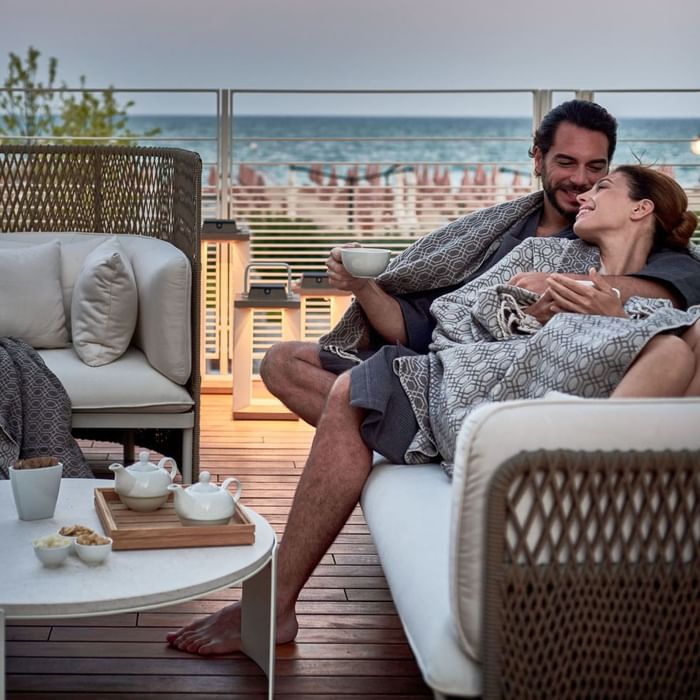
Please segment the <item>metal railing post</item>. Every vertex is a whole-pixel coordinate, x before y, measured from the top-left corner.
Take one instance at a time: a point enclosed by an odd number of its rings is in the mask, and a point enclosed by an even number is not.
[[[532,133],[534,133],[544,117],[552,108],[552,90],[533,90],[533,126]]]
[[[592,102],[594,101],[595,97],[594,91],[590,90],[576,90],[575,95],[576,99]]]
[[[218,216],[223,219],[231,217],[231,206],[230,202],[231,186],[231,152],[232,118],[231,112],[232,102],[231,90],[223,88],[220,92],[220,102],[218,130],[219,147],[218,160],[218,167],[219,171],[217,196],[218,202]]]
[[[534,134],[545,116],[552,108],[552,90],[533,90],[533,119],[532,134]],[[541,182],[539,177],[532,176],[532,192],[541,189]]]

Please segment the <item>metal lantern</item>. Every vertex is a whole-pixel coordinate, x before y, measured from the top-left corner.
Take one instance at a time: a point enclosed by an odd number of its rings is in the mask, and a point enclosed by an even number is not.
[[[254,392],[254,369],[253,365],[254,315],[255,310],[274,311],[278,309],[281,313],[281,340],[300,340],[300,312],[301,304],[299,296],[291,292],[291,268],[286,263],[255,263],[246,266],[244,278],[244,292],[236,296],[233,306],[234,311],[233,326],[233,419],[297,419],[295,415],[290,412],[274,397],[254,395],[254,393],[265,393],[260,386],[258,392]],[[285,268],[287,275],[287,282],[249,282],[250,273],[253,268]]]
[[[304,340],[317,340],[319,336],[327,332],[336,325],[349,306],[353,298],[351,293],[331,287],[328,281],[328,277],[326,271],[304,271],[302,275],[299,291],[302,303],[302,317],[301,322],[302,336]]]

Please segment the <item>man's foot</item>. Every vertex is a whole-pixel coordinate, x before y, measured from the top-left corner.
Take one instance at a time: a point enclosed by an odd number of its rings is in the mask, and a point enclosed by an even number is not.
[[[201,655],[210,655],[230,653],[241,650],[241,607],[239,602],[225,607],[205,618],[201,618],[178,630],[167,634],[166,638],[169,645],[180,650]],[[298,624],[294,612],[289,615],[279,616],[277,621],[276,638],[276,643],[280,644],[292,641],[296,636],[298,629]]]

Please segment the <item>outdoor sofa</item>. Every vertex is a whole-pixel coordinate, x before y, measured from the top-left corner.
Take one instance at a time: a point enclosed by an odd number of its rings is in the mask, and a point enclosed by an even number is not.
[[[378,458],[363,493],[361,504],[399,615],[424,678],[437,697],[532,698],[700,698],[700,399],[597,400],[558,396],[538,400],[512,401],[481,407],[466,420],[458,436],[454,478],[451,482],[438,464],[395,465]]]
[[[123,442],[127,461],[132,459],[134,444],[175,457],[187,482],[197,470],[199,434],[199,317],[201,162],[198,154],[184,150],[110,146],[1,146],[0,151],[0,264],[20,269],[32,288],[23,298],[1,298],[0,334],[32,338],[45,362],[61,381],[72,402],[72,431],[79,437]]]

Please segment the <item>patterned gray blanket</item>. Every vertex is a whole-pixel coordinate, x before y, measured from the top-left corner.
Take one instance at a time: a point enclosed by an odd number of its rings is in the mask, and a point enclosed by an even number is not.
[[[537,192],[518,199],[476,211],[422,237],[391,261],[385,272],[377,278],[377,283],[386,291],[392,294],[438,288],[461,282],[478,268],[483,260],[497,248],[504,233],[517,222],[527,216],[542,205],[543,193]],[[358,304],[354,301],[337,326],[319,340],[321,347],[329,351],[353,359],[352,351],[365,345],[368,339],[366,320]]]
[[[0,478],[9,478],[8,467],[18,459],[50,454],[63,462],[63,476],[90,478],[92,474],[76,442],[71,434],[71,407],[69,398],[59,380],[46,366],[39,354],[29,345],[17,338],[0,338],[0,444]]]
[[[674,309],[669,301],[632,298],[625,304],[630,319],[567,313],[558,314],[543,327],[520,310],[537,296],[506,284],[513,275],[524,270],[583,273],[601,264],[598,249],[579,240],[537,238],[527,240],[477,280],[435,301],[430,310],[438,321],[429,355],[396,358],[394,367],[409,398],[420,427],[405,456],[407,463],[431,461],[442,454],[448,473],[453,458],[456,435],[465,417],[475,408],[485,402],[542,397],[551,389],[583,397],[608,397],[637,355],[655,334],[688,326],[700,318],[700,306],[691,307],[687,312]]]
[[[543,192],[539,191],[517,199],[473,212],[423,236],[391,261],[385,272],[376,279],[382,289],[393,294],[432,289],[460,283],[478,269],[484,259],[497,249],[503,234],[515,224],[543,205]],[[369,337],[365,316],[357,303],[353,302],[338,324],[327,334],[318,339],[320,346],[326,350],[359,362],[353,351],[366,346]],[[693,257],[700,261],[700,246],[691,244],[689,248]]]

